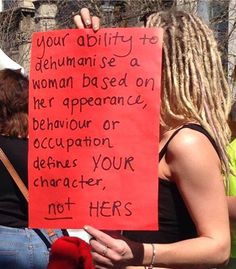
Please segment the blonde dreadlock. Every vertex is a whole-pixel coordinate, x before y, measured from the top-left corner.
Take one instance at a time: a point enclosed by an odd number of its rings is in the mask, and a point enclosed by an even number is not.
[[[164,29],[163,62],[161,104],[161,126],[172,128],[187,122],[196,121],[204,127],[211,135],[215,140],[218,147],[218,151],[220,155],[223,173],[227,175],[229,171],[228,158],[226,151],[226,147],[229,143],[231,133],[227,121],[231,106],[231,93],[225,77],[219,52],[212,32],[197,16],[180,11],[168,11],[156,13],[150,16],[147,21],[147,27],[161,27]]]

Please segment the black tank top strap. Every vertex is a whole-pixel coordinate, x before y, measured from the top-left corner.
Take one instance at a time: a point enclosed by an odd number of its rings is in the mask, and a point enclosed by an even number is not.
[[[174,132],[170,137],[162,149],[159,154],[159,161],[162,159],[165,154],[167,150],[167,148],[169,144],[171,141],[180,130],[184,128],[184,126],[183,126],[178,129],[174,131]]]
[[[211,136],[202,126],[198,124],[191,123],[189,124],[184,125],[175,131],[168,140],[162,149],[159,154],[159,162],[162,159],[166,152],[168,146],[171,141],[180,130],[184,128],[189,128],[197,131],[200,132],[206,136],[212,144],[216,151],[219,156],[218,148],[217,145],[215,141]]]

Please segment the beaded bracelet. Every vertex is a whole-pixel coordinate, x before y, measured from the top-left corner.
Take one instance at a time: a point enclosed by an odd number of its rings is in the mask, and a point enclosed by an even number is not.
[[[154,244],[151,244],[153,250],[152,255],[152,259],[150,265],[146,268],[150,269],[154,268],[153,267],[156,255],[156,250]]]

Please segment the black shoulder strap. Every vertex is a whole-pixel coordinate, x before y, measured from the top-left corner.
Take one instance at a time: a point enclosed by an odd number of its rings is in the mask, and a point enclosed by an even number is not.
[[[202,133],[209,139],[216,151],[219,156],[218,148],[217,145],[215,141],[207,131],[200,125],[191,123],[192,124],[188,124],[184,125],[175,131],[168,140],[162,149],[159,154],[159,162],[162,159],[166,152],[168,146],[171,141],[180,130],[184,128],[189,128],[197,131]]]
[[[159,161],[162,159],[165,154],[167,150],[167,148],[169,144],[171,141],[180,130],[184,128],[184,126],[182,126],[182,127],[176,130],[171,136],[166,143],[162,149],[159,154]]]

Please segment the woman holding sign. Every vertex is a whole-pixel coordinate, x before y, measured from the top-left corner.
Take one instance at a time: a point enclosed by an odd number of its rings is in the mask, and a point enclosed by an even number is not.
[[[155,232],[127,231],[121,236],[115,238],[90,226],[84,228],[93,237],[90,241],[93,251],[93,257],[97,268],[103,268],[133,266],[140,266],[174,268],[212,268],[221,266],[228,262],[230,250],[230,237],[227,205],[223,177],[229,173],[227,154],[225,148],[229,141],[230,133],[227,120],[231,105],[231,94],[225,78],[216,42],[210,29],[196,16],[180,11],[167,11],[153,14],[147,20],[146,27],[162,27],[164,31],[162,83],[161,104],[161,125],[159,163],[159,230]],[[88,9],[84,8],[79,15],[75,15],[75,23],[79,28],[92,27],[96,31],[99,27],[99,20],[95,17],[91,18]]]

